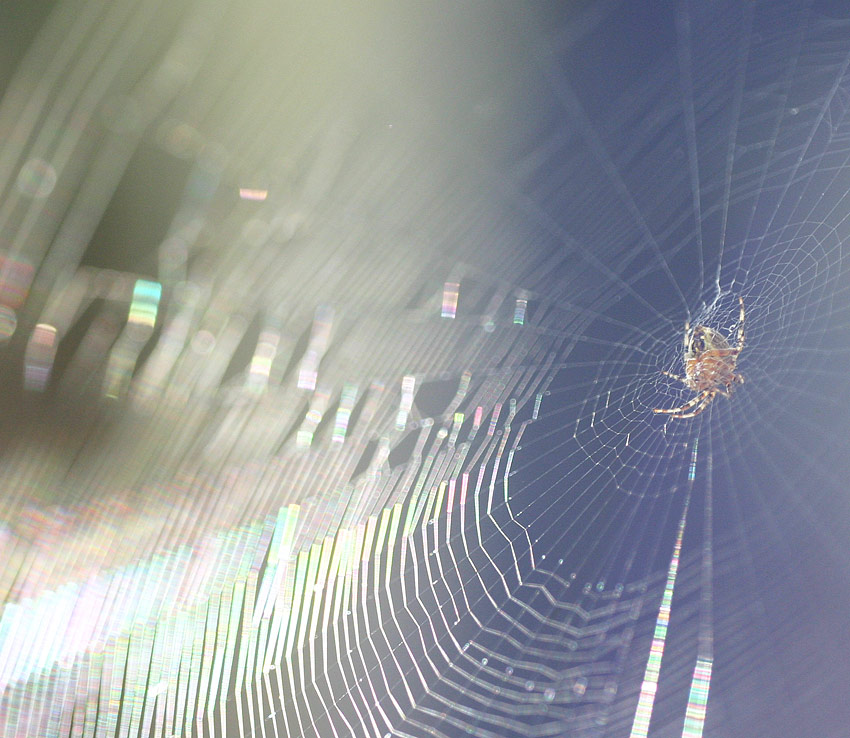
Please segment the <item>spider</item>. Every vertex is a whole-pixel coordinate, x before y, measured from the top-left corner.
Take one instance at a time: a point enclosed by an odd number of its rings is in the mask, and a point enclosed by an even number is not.
[[[727,338],[714,329],[701,325],[691,328],[688,322],[685,323],[684,344],[684,356],[685,376],[681,377],[665,371],[662,373],[685,384],[688,388],[697,393],[693,398],[679,407],[668,409],[655,408],[652,412],[667,414],[674,418],[688,418],[696,416],[705,410],[717,394],[731,397],[732,386],[736,383],[744,383],[743,375],[735,373],[737,359],[744,346],[744,323],[745,313],[743,300],[739,295],[740,313],[737,335],[737,345],[731,347]]]

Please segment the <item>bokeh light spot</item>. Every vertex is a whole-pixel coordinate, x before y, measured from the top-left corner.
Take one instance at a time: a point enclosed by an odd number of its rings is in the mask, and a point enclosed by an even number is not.
[[[48,197],[55,187],[57,180],[57,173],[51,164],[39,158],[34,158],[29,160],[21,167],[16,184],[18,191],[25,196],[37,199],[42,199]]]

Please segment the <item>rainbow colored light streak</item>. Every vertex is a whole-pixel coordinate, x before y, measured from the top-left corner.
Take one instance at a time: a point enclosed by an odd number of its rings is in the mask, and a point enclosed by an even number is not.
[[[515,304],[513,323],[516,325],[523,325],[525,324],[528,300],[524,298],[517,298]]]
[[[163,287],[157,282],[139,279],[134,284],[132,299],[129,310],[128,323],[132,325],[144,326],[152,329],[155,326]]]
[[[633,723],[630,738],[646,738],[651,718],[670,617],[671,606],[680,559],[683,538],[690,501],[690,487],[679,523],[678,530],[661,604],[658,615],[652,643]]]
[[[701,738],[704,728],[713,662],[711,659],[698,659],[694,671],[690,690],[682,736],[686,738]]]
[[[396,429],[403,430],[406,426],[408,416],[413,406],[415,385],[416,381],[414,376],[408,375],[403,377],[402,382],[402,389],[400,402],[396,420]]]
[[[444,286],[441,317],[450,319],[454,319],[456,316],[460,285],[456,282],[446,282]]]

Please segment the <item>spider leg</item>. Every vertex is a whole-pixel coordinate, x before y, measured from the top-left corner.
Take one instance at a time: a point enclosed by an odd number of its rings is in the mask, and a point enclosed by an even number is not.
[[[674,418],[683,419],[694,417],[698,415],[706,409],[715,395],[716,391],[715,389],[710,389],[705,391],[705,397],[703,401],[697,405],[695,409],[688,413],[682,413],[671,416]]]
[[[689,386],[687,378],[665,371],[661,371],[662,374],[669,377],[673,379],[681,382],[687,386]]]
[[[688,410],[689,410],[703,401],[709,394],[715,391],[712,389],[707,389],[702,392],[680,407],[669,409],[652,409],[656,413],[671,414],[677,417],[691,417],[678,415]]]
[[[733,373],[730,378],[726,383],[725,388],[715,387],[716,391],[726,397],[731,398],[734,383],[743,384],[745,380],[743,375]]]

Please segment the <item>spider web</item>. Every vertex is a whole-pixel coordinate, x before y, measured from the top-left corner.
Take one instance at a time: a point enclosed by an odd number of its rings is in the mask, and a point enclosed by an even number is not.
[[[59,2],[3,97],[0,124],[16,141],[0,150],[4,398],[0,546],[0,729],[3,735],[442,736],[843,735],[848,710],[840,692],[850,665],[842,648],[847,588],[848,273],[846,263],[850,17],[826,4],[712,2],[653,9],[609,2],[525,15],[493,5],[446,8],[439,19],[406,7],[356,16],[322,7],[309,14],[275,3],[190,2],[171,9],[130,1],[111,4]],[[662,371],[682,375],[684,324],[709,326],[736,343],[740,297],[745,305],[745,342],[736,366],[746,381],[689,420],[652,413],[685,404],[694,394]]]

